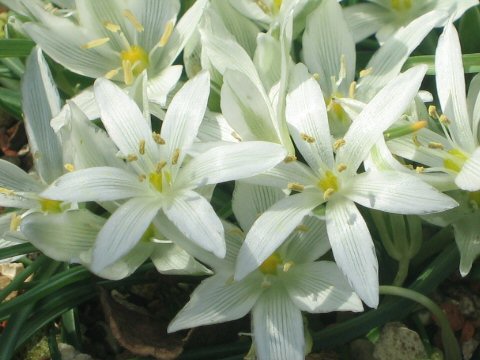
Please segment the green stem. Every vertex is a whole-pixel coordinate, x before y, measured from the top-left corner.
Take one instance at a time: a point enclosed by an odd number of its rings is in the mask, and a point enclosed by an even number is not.
[[[395,286],[399,286],[403,285],[404,282],[407,277],[409,268],[410,261],[408,257],[403,257],[399,260],[398,264],[398,268],[397,273],[393,282],[394,287]]]
[[[380,286],[380,294],[398,296],[417,302],[429,310],[434,316],[441,329],[442,340],[445,350],[446,360],[461,360],[462,358],[458,343],[451,328],[448,320],[442,310],[434,302],[424,295],[412,290],[393,286]]]

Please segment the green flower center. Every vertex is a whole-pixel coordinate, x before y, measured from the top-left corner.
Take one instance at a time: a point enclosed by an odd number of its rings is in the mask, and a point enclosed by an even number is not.
[[[413,1],[414,0],[391,0],[391,7],[396,10],[399,11],[406,11],[410,9],[411,9]]]
[[[268,275],[276,275],[277,273],[277,269],[280,264],[282,264],[282,259],[278,253],[274,253],[268,257],[260,266],[259,269],[263,274]]]
[[[41,208],[42,212],[53,213],[61,213],[62,211],[61,206],[62,202],[60,201],[42,198],[39,201]]]
[[[317,184],[317,185],[324,193],[324,199],[326,200],[332,195],[336,192],[337,192],[339,188],[339,184],[337,176],[333,174],[333,172],[329,170],[325,173],[324,177],[319,180]]]
[[[444,167],[451,170],[456,172],[460,172],[460,171],[468,157],[464,152],[459,149],[454,148],[448,151],[449,156],[448,157],[444,159]]]
[[[147,53],[142,47],[137,45],[133,45],[127,50],[121,51],[120,55],[122,62],[122,66],[124,73],[125,83],[130,85],[133,81],[133,78],[141,74],[141,72],[147,68],[149,63],[149,58]]]

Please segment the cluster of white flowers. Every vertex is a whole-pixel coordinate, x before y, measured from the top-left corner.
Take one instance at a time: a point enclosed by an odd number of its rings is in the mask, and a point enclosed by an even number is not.
[[[149,258],[161,274],[211,274],[193,293],[189,302],[170,323],[169,331],[239,319],[251,311],[254,346],[259,359],[303,359],[308,349],[301,312],[363,311],[362,301],[374,309],[379,303],[379,272],[374,243],[363,214],[366,208],[387,213],[415,215],[442,227],[452,223],[461,256],[460,272],[466,276],[480,250],[480,75],[475,76],[466,95],[460,45],[453,22],[478,0],[377,0],[343,8],[338,0],[198,0],[179,18],[180,0],[93,0],[59,1],[47,5],[39,0],[5,0],[7,5],[21,15],[10,22],[37,45],[28,59],[22,85],[23,113],[35,170],[29,174],[7,161],[0,161],[0,205],[13,210],[0,218],[3,247],[26,241],[54,259],[84,265],[97,275],[111,279],[125,278]],[[440,109],[424,104],[433,98],[420,89],[428,66],[422,64],[401,72],[405,61],[433,28],[443,27],[434,62]],[[70,71],[95,79],[93,85],[71,99],[61,99],[42,52]],[[235,180],[235,189],[231,201],[235,223],[219,218],[210,202],[216,184]],[[374,33],[381,45],[364,69],[357,69],[355,44]],[[335,262],[321,259],[331,249]]]

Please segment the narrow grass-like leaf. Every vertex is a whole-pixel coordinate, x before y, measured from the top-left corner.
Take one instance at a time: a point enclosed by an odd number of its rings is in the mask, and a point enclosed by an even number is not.
[[[28,56],[32,49],[35,44],[33,41],[25,39],[2,39],[0,42],[0,57],[24,57]]]
[[[30,253],[38,250],[35,247],[29,243],[26,243],[22,244],[16,245],[9,247],[0,249],[0,260],[5,259],[11,257],[17,256]]]
[[[420,56],[414,56],[409,58],[405,63],[402,71],[409,69],[420,64],[425,64],[428,66],[427,75],[435,75],[435,64],[434,66],[435,56],[433,55],[422,55]],[[476,73],[480,72],[480,53],[476,53],[472,54],[464,54],[462,57],[464,68],[464,73]]]

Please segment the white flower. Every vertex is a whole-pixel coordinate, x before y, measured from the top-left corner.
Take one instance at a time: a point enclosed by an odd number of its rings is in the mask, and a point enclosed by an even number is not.
[[[301,311],[316,313],[335,311],[363,311],[360,299],[353,292],[335,264],[327,261],[315,261],[328,250],[328,244],[325,234],[325,222],[313,217],[305,217],[302,228],[293,232],[285,244],[266,260],[252,273],[240,281],[232,281],[235,264],[235,259],[243,240],[243,234],[241,230],[232,225],[226,226],[227,256],[221,263],[213,264],[216,274],[202,282],[193,293],[189,302],[170,323],[167,331],[171,332],[186,328],[223,322],[241,318],[251,311],[252,319],[253,338],[256,354],[259,359],[293,360],[304,359],[306,351],[304,329]],[[248,232],[249,218],[255,217],[258,211],[262,211],[282,197],[282,192],[278,190],[246,185],[239,185],[243,188],[234,199],[235,214]]]
[[[397,30],[403,26],[408,25],[411,21],[432,10],[442,10],[447,12],[456,19],[460,17],[469,8],[478,4],[478,0],[373,0],[369,0],[371,3],[364,3],[346,7],[344,13],[356,43],[375,33],[380,43],[384,42]]]
[[[391,124],[398,119],[417,92],[426,70],[424,66],[413,68],[395,78],[370,101],[351,125],[344,138],[336,141],[332,146],[323,96],[317,83],[308,73],[303,65],[298,64],[287,100],[287,119],[293,139],[308,166],[298,162],[282,163],[272,170],[250,181],[289,189],[298,192],[275,204],[256,221],[249,232],[238,258],[235,279],[242,279],[269,257],[305,216],[326,202],[325,215],[329,239],[335,259],[355,290],[368,306],[376,307],[378,303],[378,284],[377,261],[372,240],[366,224],[354,203],[384,211],[405,214],[419,214],[442,211],[457,206],[456,202],[413,176],[393,171],[369,171],[357,175],[358,169],[372,148]],[[337,151],[334,157],[333,148]]]
[[[92,270],[99,271],[124,255],[136,245],[160,210],[193,242],[221,257],[225,255],[224,233],[221,223],[208,201],[194,190],[202,186],[254,175],[271,168],[285,157],[285,152],[280,145],[262,142],[247,142],[216,147],[186,162],[187,153],[195,138],[206,108],[209,91],[209,75],[203,72],[185,84],[173,99],[166,114],[160,134],[154,132],[135,103],[119,88],[107,80],[101,78],[95,82],[95,97],[100,108],[103,124],[128,164],[127,168],[109,167],[96,167],[75,171],[65,175],[53,183],[42,195],[51,199],[78,201],[110,201],[128,199],[110,217],[98,235],[93,253]]]

